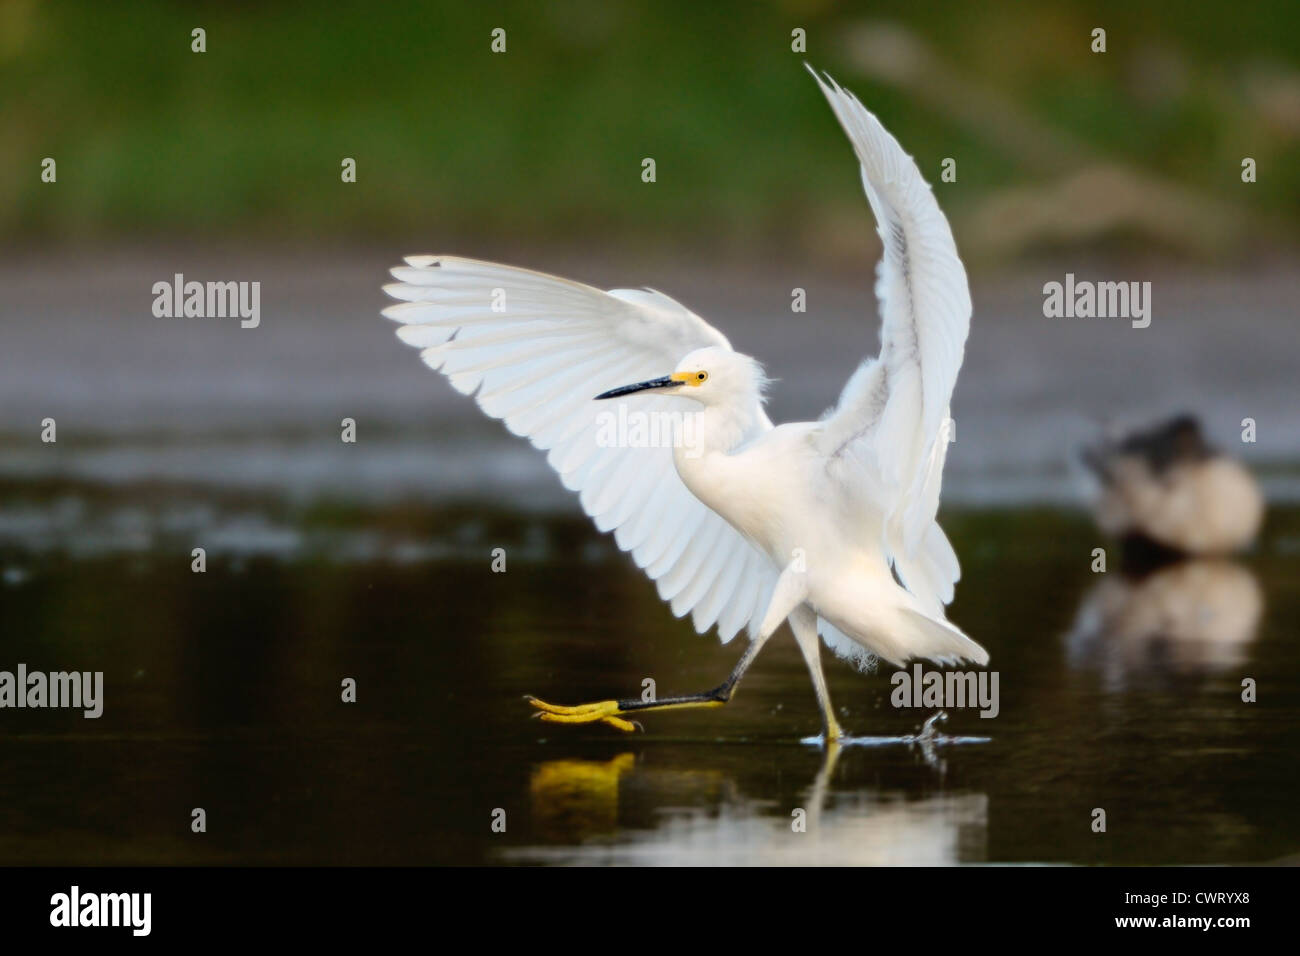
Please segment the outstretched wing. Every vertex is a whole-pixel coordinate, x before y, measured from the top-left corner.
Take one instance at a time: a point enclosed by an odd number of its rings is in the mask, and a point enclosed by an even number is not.
[[[614,405],[595,401],[592,396],[616,387],[666,374],[689,352],[705,346],[731,347],[724,336],[694,313],[663,294],[649,290],[600,290],[583,284],[523,269],[449,256],[417,256],[390,271],[398,281],[384,290],[402,303],[385,308],[383,315],[401,324],[397,336],[420,350],[426,364],[445,375],[456,390],[474,396],[481,410],[547,453],[547,460],[601,531],[613,530],[616,541],[656,583],[660,595],[679,617],[689,612],[700,634],[715,624],[724,643],[747,624],[752,631],[759,625],[778,572],[768,559],[688,490],[676,472],[670,447],[625,447],[629,442],[609,441]],[[690,413],[699,406],[681,397],[647,394],[638,398],[637,411]],[[761,416],[763,430],[772,426]]]
[[[823,427],[824,450],[847,487],[862,487],[864,474],[885,496],[885,549],[906,587],[941,615],[943,604],[950,601],[959,571],[954,551],[935,521],[943,466],[950,434],[949,405],[969,329],[971,306],[967,279],[948,223],[916,165],[879,121],[850,93],[813,73],[850,140],[861,165],[862,180],[885,249],[877,271],[876,293],[882,318],[880,356],[864,363],[850,379]]]

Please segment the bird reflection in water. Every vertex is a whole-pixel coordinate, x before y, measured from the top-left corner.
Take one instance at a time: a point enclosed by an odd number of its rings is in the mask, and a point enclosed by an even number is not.
[[[1099,668],[1108,690],[1123,690],[1133,678],[1161,673],[1182,677],[1222,674],[1243,663],[1263,613],[1264,599],[1259,583],[1250,569],[1227,556],[1250,545],[1259,531],[1264,511],[1262,495],[1249,471],[1206,443],[1198,421],[1184,414],[1166,422],[1086,449],[1081,458],[1097,480],[1093,507],[1100,529],[1122,541],[1122,570],[1104,576],[1085,596],[1065,643],[1071,665]]]
[[[929,793],[918,799],[914,792],[875,786],[844,790],[831,788],[844,748],[833,741],[827,745],[815,776],[790,807],[769,798],[749,798],[729,775],[716,769],[649,766],[628,752],[608,761],[566,759],[545,762],[535,769],[530,788],[537,837],[551,845],[510,848],[503,855],[515,861],[558,863],[702,865],[799,864],[882,865],[939,865],[986,859],[988,801],[986,793]],[[622,799],[653,804],[655,825],[638,827],[622,821],[637,814],[619,805]]]
[[[530,797],[534,826],[539,835],[549,838],[587,837],[613,832],[618,826],[619,784],[622,777],[636,765],[635,754],[628,752],[606,761],[571,759],[546,761],[536,767],[530,781]]]
[[[1124,690],[1134,677],[1164,671],[1180,676],[1215,675],[1242,664],[1263,612],[1263,594],[1253,573],[1239,563],[1224,559],[1184,559],[1145,573],[1126,572],[1106,576],[1086,595],[1066,640],[1070,664],[1099,668],[1109,690]]]

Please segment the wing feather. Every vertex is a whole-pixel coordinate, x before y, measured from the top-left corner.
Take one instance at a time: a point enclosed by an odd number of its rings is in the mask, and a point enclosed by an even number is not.
[[[945,552],[929,529],[935,526],[942,472],[950,431],[949,406],[969,330],[971,304],[967,279],[948,223],[914,161],[871,113],[852,94],[813,73],[850,140],[860,164],[863,184],[884,247],[875,287],[881,315],[881,351],[878,359],[866,361],[848,381],[836,407],[823,421],[823,448],[847,488],[864,488],[884,500],[883,545],[908,589],[940,608],[950,599],[958,568],[948,545]]]
[[[604,447],[599,439],[600,413],[611,410],[592,397],[610,388],[666,373],[688,352],[707,346],[731,348],[724,336],[674,299],[650,289],[617,289],[607,292],[576,282],[523,269],[449,256],[416,256],[390,271],[397,282],[383,287],[397,301],[382,313],[399,324],[398,338],[421,351],[421,359],[463,393],[472,394],[484,412],[547,453],[547,460],[601,531],[613,531],[616,543],[656,582],[659,593],[678,617],[690,614],[699,633],[716,625],[724,642],[747,626],[754,633],[766,608],[757,599],[773,587],[778,569],[723,519],[696,499],[677,476],[670,447]],[[641,399],[646,411],[690,411],[691,403],[679,397],[647,395]]]

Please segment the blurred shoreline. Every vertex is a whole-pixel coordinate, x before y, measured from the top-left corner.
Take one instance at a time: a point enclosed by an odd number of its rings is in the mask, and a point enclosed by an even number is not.
[[[303,499],[489,501],[524,510],[569,510],[575,506],[539,453],[492,421],[400,346],[380,312],[387,266],[426,247],[232,250],[154,245],[102,254],[18,257],[0,264],[0,337],[0,480],[69,480],[115,486],[159,482]],[[1074,257],[971,276],[975,318],[952,408],[958,428],[945,475],[945,506],[1078,505],[1082,494],[1073,463],[1074,450],[1104,426],[1141,422],[1186,409],[1202,417],[1211,441],[1255,468],[1272,503],[1300,501],[1300,413],[1295,404],[1294,302],[1300,299],[1300,275],[1283,260],[1245,273],[1166,263],[1133,270],[1111,260],[1084,264]],[[833,403],[856,363],[878,350],[870,258],[856,275],[771,261],[705,267],[682,261],[647,262],[610,253],[496,251],[475,246],[466,252],[550,271],[606,287],[649,285],[676,297],[724,331],[735,347],[758,357],[775,380],[768,406],[775,422],[814,418]],[[1153,326],[1133,330],[1125,320],[1044,318],[1041,287],[1068,272],[1102,278],[1152,280]],[[242,330],[237,319],[161,319],[151,315],[151,286],[177,272],[199,280],[256,280],[262,283],[262,327]],[[1241,419],[1256,419],[1258,442],[1240,442]],[[357,444],[340,441],[340,421],[357,420]],[[791,289],[805,289],[808,312],[791,313]],[[41,421],[56,419],[58,442],[40,442]]]

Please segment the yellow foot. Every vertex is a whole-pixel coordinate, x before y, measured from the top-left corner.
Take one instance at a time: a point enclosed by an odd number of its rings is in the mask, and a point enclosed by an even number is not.
[[[540,712],[533,716],[547,722],[573,724],[602,723],[628,733],[641,728],[639,723],[623,719],[619,716],[621,712],[617,700],[610,700],[572,706],[565,706],[548,703],[530,695],[526,695],[528,702]]]

